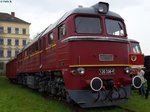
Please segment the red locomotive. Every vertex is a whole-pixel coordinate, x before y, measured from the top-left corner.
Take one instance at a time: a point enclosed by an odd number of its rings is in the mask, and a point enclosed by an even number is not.
[[[127,35],[124,21],[121,16],[113,12],[109,11],[109,3],[100,2],[93,6],[85,8],[81,7],[68,12],[54,24],[49,26],[42,32],[30,43],[18,54],[16,58],[7,63],[6,70],[6,74],[8,78],[14,82],[25,85],[31,88],[36,89],[41,92],[46,92],[52,95],[61,97],[67,100],[68,102],[73,101],[78,104],[82,107],[98,107],[115,105],[127,102],[130,95],[130,90],[132,79],[130,75],[133,67],[139,63],[139,60],[144,56],[137,53],[131,52],[131,41],[127,39]],[[142,60],[139,64],[143,65]]]

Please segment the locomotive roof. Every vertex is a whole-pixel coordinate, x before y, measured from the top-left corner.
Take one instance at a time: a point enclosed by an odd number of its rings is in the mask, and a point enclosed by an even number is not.
[[[25,50],[26,49],[40,38],[44,36],[46,34],[53,29],[62,22],[68,17],[73,14],[88,14],[102,16],[102,15],[107,16],[115,17],[120,18],[122,18],[120,15],[111,11],[109,11],[106,13],[100,13],[95,9],[95,5],[96,7],[98,3],[90,7],[80,7],[72,10],[66,13],[58,20],[53,24],[50,25],[43,31],[38,35],[35,37],[35,39],[26,46],[25,46],[23,50]]]
[[[109,12],[105,14],[101,13],[98,13],[98,11],[96,11],[94,7],[89,7],[87,8],[77,8],[68,12],[64,14],[65,15],[61,17],[63,18],[60,18],[57,22],[52,25],[49,25],[47,29],[42,35],[42,36],[46,34],[58,25],[62,22],[68,17],[73,14],[89,14],[102,16],[102,15],[115,17],[120,18],[122,17],[118,14],[111,11],[107,11]]]

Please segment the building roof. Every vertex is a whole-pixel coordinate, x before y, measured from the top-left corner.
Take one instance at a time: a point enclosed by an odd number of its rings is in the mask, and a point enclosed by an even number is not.
[[[15,18],[15,13],[13,11],[11,14],[5,13],[0,12],[0,21],[9,22],[13,22],[20,23],[31,24],[27,22],[16,17]]]

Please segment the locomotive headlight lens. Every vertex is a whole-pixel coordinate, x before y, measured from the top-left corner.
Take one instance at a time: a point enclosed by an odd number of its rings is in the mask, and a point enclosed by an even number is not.
[[[108,3],[100,2],[99,1],[99,5],[98,12],[103,13],[107,13],[109,9],[109,4]]]
[[[72,70],[71,72],[73,75],[77,75],[77,71],[76,70]]]
[[[77,72],[81,75],[85,74],[85,69],[81,67],[79,68],[77,68]]]
[[[103,7],[99,7],[98,11],[101,12],[105,11],[104,10]]]
[[[126,74],[130,74],[131,72],[131,68],[130,67],[126,67],[124,70]]]

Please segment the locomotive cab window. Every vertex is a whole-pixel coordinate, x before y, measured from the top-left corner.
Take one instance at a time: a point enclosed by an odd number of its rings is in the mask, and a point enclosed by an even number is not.
[[[93,34],[101,33],[101,28],[100,19],[97,17],[76,17],[75,22],[76,32],[79,33],[95,33]]]
[[[110,19],[106,19],[105,23],[106,21],[106,26],[107,34],[117,36],[124,36],[125,34],[124,25],[121,21],[117,20]]]
[[[48,36],[48,43],[49,45],[53,43],[54,37],[53,38],[53,33],[50,33]]]
[[[62,39],[66,34],[66,28],[65,24],[64,24],[60,26],[59,29],[59,39]]]

